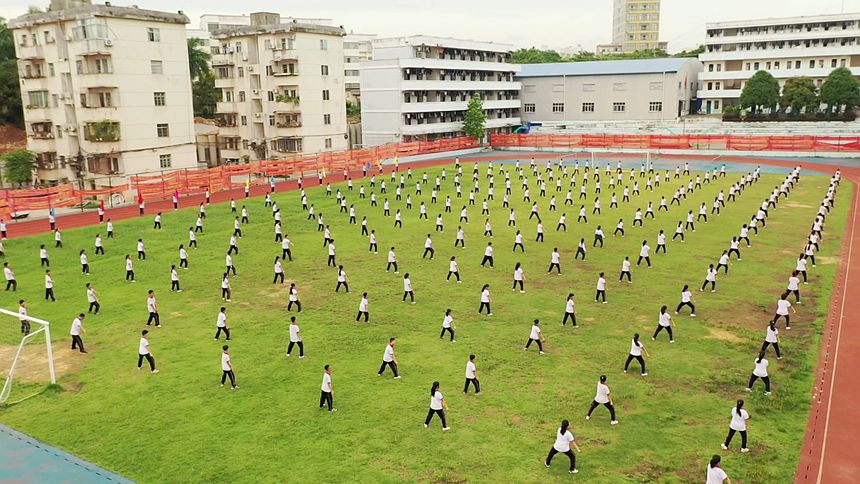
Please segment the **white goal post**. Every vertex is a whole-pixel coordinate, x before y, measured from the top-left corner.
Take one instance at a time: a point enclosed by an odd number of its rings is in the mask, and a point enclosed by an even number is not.
[[[8,371],[2,390],[0,390],[0,404],[5,403],[9,397],[13,383],[15,370],[21,356],[22,351],[24,347],[29,341],[44,335],[47,355],[47,361],[51,384],[56,384],[56,377],[53,357],[49,322],[38,318],[27,315],[25,319],[31,323],[39,325],[37,329],[22,337]],[[0,313],[14,318],[19,321],[23,319],[19,313],[0,308]]]
[[[589,160],[589,164],[593,169],[598,161],[611,162],[613,170],[615,166],[613,155],[618,154],[620,159],[629,163],[629,156],[623,156],[632,154],[637,155],[643,155],[646,166],[650,166],[652,158],[652,150],[635,150],[625,149],[622,151],[600,150],[581,150],[570,153],[562,154],[559,158],[562,162],[583,159]]]

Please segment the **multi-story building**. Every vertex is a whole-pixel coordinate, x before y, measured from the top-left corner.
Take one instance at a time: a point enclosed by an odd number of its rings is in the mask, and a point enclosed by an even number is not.
[[[603,44],[598,47],[599,53],[632,52],[639,50],[658,49],[666,49],[668,43],[659,41],[660,7],[660,0],[613,0],[612,44]]]
[[[219,46],[217,42],[212,42],[212,34],[218,30],[247,26],[251,26],[251,19],[249,15],[202,14],[200,18],[199,28],[195,29],[188,29],[188,38],[196,37],[202,39],[205,47],[213,54],[219,53],[217,50]],[[282,17],[280,22],[285,23],[294,21],[301,23],[330,26],[332,25],[332,19],[322,18],[310,18]]]
[[[463,134],[463,123],[469,99],[477,92],[482,98],[488,133],[507,133],[520,124],[520,83],[513,79],[520,69],[519,65],[509,63],[512,46],[490,42],[423,36],[413,36],[373,40],[373,60],[361,63],[362,126],[364,145],[371,146],[392,143],[455,137]]]
[[[300,153],[311,153],[347,149],[347,137],[344,81],[343,28],[292,22],[283,23],[277,13],[251,13],[251,25],[216,30],[212,37],[220,42],[219,53],[213,56],[212,63],[216,85],[222,92],[222,101],[217,103],[216,117],[220,125],[219,133],[224,143],[220,150],[222,158],[228,162],[269,159],[282,159]]]
[[[344,85],[346,92],[347,99],[360,104],[360,63],[369,60],[373,58],[373,53],[372,40],[377,36],[374,34],[358,34],[349,32],[344,39],[344,45],[345,81]]]
[[[705,51],[698,57],[705,67],[700,76],[700,90],[697,96],[703,100],[702,113],[719,113],[727,106],[737,106],[744,83],[756,72],[762,70],[768,71],[783,85],[788,78],[800,76],[811,77],[818,87],[834,68],[847,66],[856,76],[860,76],[860,13],[841,14],[724,22],[706,25]]]
[[[185,30],[188,19],[183,13],[169,13],[109,5],[91,5],[89,0],[52,0],[50,12],[26,14],[9,22],[16,48],[29,149],[37,154],[37,178],[43,184],[54,184],[87,178],[93,186],[118,182],[107,177],[161,170],[196,167],[192,103]]]
[[[697,77],[702,69],[700,61],[694,58],[665,58],[653,59],[529,64],[525,64],[516,79],[522,82],[523,121],[532,122],[601,121],[614,120],[671,120],[690,113],[694,105],[693,99],[696,91]]]

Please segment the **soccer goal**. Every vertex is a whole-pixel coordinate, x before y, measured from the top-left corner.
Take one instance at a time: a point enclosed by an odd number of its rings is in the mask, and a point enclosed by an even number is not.
[[[56,378],[49,322],[29,315],[24,318],[16,312],[0,308],[0,378],[4,378],[0,398],[0,405],[8,402],[14,385],[17,393],[23,393],[22,399],[41,391],[48,382],[55,384]],[[23,335],[22,327],[25,319],[30,328],[29,334]]]

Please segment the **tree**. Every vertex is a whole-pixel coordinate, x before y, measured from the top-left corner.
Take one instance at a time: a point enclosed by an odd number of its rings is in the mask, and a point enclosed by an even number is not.
[[[33,179],[33,174],[35,167],[35,153],[24,149],[19,149],[8,152],[0,157],[3,161],[5,166],[3,172],[5,180],[10,183],[22,185],[31,183]]]
[[[216,108],[216,104],[221,98],[220,89],[215,88],[215,80],[214,76],[211,72],[206,71],[198,78],[192,81],[192,91],[194,114],[196,116],[207,118],[213,118]]]
[[[757,71],[745,84],[740,97],[740,103],[743,108],[748,109],[755,113],[762,109],[774,109],[779,101],[780,88],[778,82],[771,74],[766,71]]]
[[[12,31],[8,28],[4,19],[0,16],[0,124],[8,123],[23,129],[23,113],[17,64],[15,58],[14,41]]]
[[[533,47],[526,49],[518,49],[512,53],[510,62],[518,64],[539,63],[563,62],[563,58],[555,51],[551,50],[541,50]]]
[[[697,48],[690,50],[684,50],[679,52],[672,55],[672,57],[681,58],[689,57],[694,58],[705,52],[705,46],[700,44]]]
[[[209,72],[210,70],[209,64],[211,60],[211,54],[202,48],[204,44],[203,40],[199,38],[187,38],[187,44],[189,68],[190,75],[192,80],[198,79],[205,73]]]
[[[483,109],[483,101],[478,93],[474,93],[472,97],[469,101],[465,115],[463,130],[466,135],[479,141],[484,137],[485,129],[486,115]]]
[[[833,112],[837,112],[841,110],[850,111],[856,108],[860,102],[860,82],[856,79],[848,68],[842,67],[835,69],[830,73],[821,86],[820,95],[820,101],[828,105],[828,111]]]
[[[781,108],[786,109],[791,108],[791,114],[799,114],[803,109],[807,113],[814,112],[819,103],[817,94],[817,90],[813,80],[808,77],[793,77],[788,79],[783,87],[782,95],[779,102]]]

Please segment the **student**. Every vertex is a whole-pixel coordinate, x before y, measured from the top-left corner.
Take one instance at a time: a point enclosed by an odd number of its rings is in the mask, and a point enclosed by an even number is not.
[[[461,283],[457,261],[455,255],[450,258],[448,274],[445,281],[450,280],[451,275],[455,275],[458,283]]]
[[[327,266],[336,267],[336,248],[334,244],[334,239],[330,239],[328,246],[328,253]]]
[[[103,241],[99,233],[98,235],[97,233],[94,244],[95,248],[95,253],[96,255],[100,254],[104,255],[105,254],[103,245]]]
[[[245,223],[249,223],[248,213],[247,209],[245,205],[242,206],[241,214],[241,218],[240,223],[245,224]],[[241,237],[241,232],[240,230],[239,236]]]
[[[623,219],[619,219],[619,221],[613,234],[614,238],[620,232],[623,239],[624,235],[624,224]]]
[[[650,253],[650,247],[647,243],[647,240],[644,240],[641,245],[639,257],[637,263],[638,267],[641,263],[643,259],[647,262],[648,268],[651,268]]]
[[[450,308],[445,311],[445,316],[442,323],[442,329],[439,337],[441,340],[446,332],[450,333],[450,342],[452,343],[456,342],[454,338],[455,338],[455,329],[453,317],[451,314],[453,312]],[[468,382],[467,387],[468,389]]]
[[[231,390],[235,390],[239,387],[236,383],[234,371],[229,353],[229,345],[223,345],[222,348],[223,351],[221,359],[222,378],[220,386],[223,387],[226,380],[229,377],[231,384]]]
[[[161,222],[162,216],[161,212],[158,212],[155,217],[154,220],[154,229],[159,230],[163,227]]]
[[[490,304],[490,290],[489,292],[490,284],[484,284],[481,289],[480,304],[478,314],[480,315],[486,306],[487,312],[487,316],[492,316]]]
[[[681,236],[681,242],[684,243],[685,241],[685,237],[683,223],[682,221],[679,221],[672,239],[674,241],[677,237]]]
[[[279,256],[276,256],[273,264],[274,264],[273,271],[274,269],[274,275],[273,284],[277,283],[280,279],[280,283],[284,285],[284,274],[282,264]]]
[[[394,273],[398,275],[398,268],[396,256],[395,249],[392,245],[388,253],[387,260],[386,272],[389,272],[392,267],[394,268]]]
[[[587,250],[585,245],[584,238],[581,238],[581,239],[577,247],[577,250],[575,254],[575,260],[577,260],[581,254],[582,257],[583,262],[584,261],[586,257],[586,252]]]
[[[632,283],[631,272],[630,273],[631,264],[629,260],[629,257],[625,256],[625,258],[622,262],[621,272],[620,274],[619,281],[622,281],[626,275],[628,283]]]
[[[281,258],[283,260],[287,260],[292,261],[292,256],[291,252],[292,242],[289,238],[288,234],[286,234],[281,242],[282,253]]]
[[[798,271],[795,270],[790,277],[788,283],[787,292],[795,294],[796,300],[796,304],[801,304],[800,298],[799,285],[800,281],[798,277]]]
[[[15,278],[15,275],[8,262],[3,262],[4,270],[4,275],[7,282],[5,290],[7,291],[12,288],[13,292],[17,290],[17,282]]]
[[[556,440],[549,452],[544,464],[549,469],[553,457],[558,453],[562,453],[568,456],[570,460],[570,464],[569,473],[574,474],[580,472],[576,468],[576,458],[573,452],[570,448],[571,444],[579,453],[581,450],[576,443],[573,435],[569,430],[569,424],[568,420],[563,420],[560,427],[557,431]]]
[[[218,340],[222,331],[223,331],[227,342],[231,340],[229,327],[227,325],[227,316],[226,312],[227,308],[222,306],[217,317],[216,326],[216,333],[214,339]]]
[[[668,313],[666,305],[663,305],[660,310],[658,325],[651,339],[656,341],[656,338],[662,330],[666,330],[670,338],[669,342],[674,343],[671,319],[671,315]]]
[[[188,257],[187,250],[185,249],[183,244],[180,244],[179,248],[179,252],[180,262],[179,267],[183,268],[187,270],[188,268]]]
[[[489,219],[485,219],[485,227],[484,236],[488,236],[492,238],[493,236],[492,227]]]
[[[63,246],[61,233],[59,229],[55,229],[54,232],[55,248],[62,248]]]
[[[676,316],[683,306],[689,306],[691,310],[690,317],[695,317],[695,306],[692,301],[692,293],[689,289],[689,285],[684,285],[682,290],[681,297],[681,301],[677,307],[675,311]]]
[[[348,280],[347,275],[341,264],[338,268],[336,292],[339,292],[339,289],[342,285],[345,289],[347,294],[349,293]]]
[[[72,339],[71,350],[79,349],[80,353],[88,353],[85,351],[83,342],[81,338],[81,333],[84,332],[83,324],[83,320],[86,318],[85,314],[81,313],[72,322],[70,333]]]
[[[766,350],[768,346],[773,345],[778,360],[782,359],[780,350],[779,345],[779,332],[776,326],[776,322],[771,320],[766,328],[766,336],[760,351],[763,355]]]
[[[100,307],[97,294],[91,283],[86,283],[86,287],[87,299],[89,304],[88,313],[93,313],[93,309],[95,315],[99,315]]]
[[[728,256],[731,257],[732,253],[737,254],[737,260],[741,262],[741,255],[739,249],[739,241],[737,237],[733,237],[730,243],[730,248],[728,251]]]
[[[601,375],[597,384],[596,394],[593,401],[590,406],[586,416],[586,420],[590,420],[592,412],[601,404],[609,410],[611,421],[610,420],[611,425],[617,425],[616,414],[609,387],[606,384],[607,378],[605,375]]]
[[[290,311],[294,303],[297,307],[297,312],[301,313],[301,303],[299,299],[298,292],[295,283],[291,283],[289,290],[289,301],[287,310]]]
[[[720,268],[724,269],[725,274],[728,274],[728,267],[730,263],[730,258],[727,251],[724,250],[719,260],[716,269],[717,272]]]
[[[142,330],[139,345],[138,355],[139,355],[137,370],[141,369],[144,358],[148,361],[152,373],[155,374],[160,371],[156,367],[155,360],[150,348],[148,337],[149,330]]]
[[[177,270],[175,265],[171,265],[170,280],[171,278],[171,291],[182,292],[180,286],[179,278]]]
[[[557,274],[561,276],[560,261],[560,253],[558,252],[558,248],[554,248],[551,257],[551,262],[547,273],[551,273],[554,267],[557,269]]]
[[[106,228],[107,234],[107,238],[114,238],[114,234],[113,225],[111,220],[110,217],[107,221]]]
[[[395,338],[390,338],[389,342],[384,351],[383,360],[377,375],[381,377],[387,366],[390,366],[394,375],[394,379],[400,379],[400,376],[398,372],[398,361],[397,361],[394,349],[395,342]]]
[[[21,333],[26,336],[30,333],[31,326],[29,321],[27,309],[25,300],[19,300],[18,316],[21,323]]]
[[[761,378],[765,386],[765,395],[771,395],[770,379],[767,371],[768,365],[768,361],[764,356],[764,351],[761,351],[754,362],[755,366],[746,389],[748,392],[752,392],[752,387],[757,379]]]
[[[223,300],[227,302],[231,302],[231,288],[229,280],[228,272],[225,272],[222,277],[221,286],[221,296]]]
[[[562,324],[564,326],[569,318],[572,321],[572,325],[574,329],[578,328],[577,322],[574,309],[575,306],[574,293],[569,293],[566,302],[565,309],[565,313],[563,317]]]
[[[192,247],[198,247],[198,246],[195,233],[189,226],[189,248]]]
[[[404,292],[402,302],[405,302],[407,295],[409,296],[412,304],[416,304],[414,298],[414,293],[409,275],[409,273],[404,273],[403,284]]]
[[[596,290],[595,303],[598,302],[598,299],[602,298],[603,304],[607,304],[606,297],[606,280],[604,277],[604,273],[600,271],[596,286]]]
[[[299,358],[302,359],[304,358],[304,350],[302,338],[300,328],[296,321],[296,317],[291,315],[289,329],[290,342],[286,354],[287,357],[290,357],[294,346],[298,346],[300,354],[299,353]]]
[[[369,316],[369,306],[367,292],[364,292],[360,301],[358,312],[356,319],[357,323],[360,319],[363,314],[365,322],[368,322]]]
[[[808,284],[807,273],[807,263],[805,254],[801,253],[796,261],[796,267],[795,272],[796,272],[803,276],[803,284]]]
[[[424,252],[421,259],[425,258],[429,254],[432,261],[435,255],[435,251],[432,244],[431,234],[427,234],[427,237],[425,241],[424,248]]]
[[[556,231],[558,231],[562,229],[566,232],[567,231],[566,224],[566,213],[562,213],[560,217],[557,226]]]
[[[518,284],[520,288],[520,293],[524,293],[524,277],[523,270],[520,263],[518,261],[515,266],[513,277],[513,281],[512,292],[516,290]]]
[[[705,484],[731,484],[731,480],[725,472],[720,466],[721,459],[719,455],[714,455],[711,459],[707,467],[706,482]]]
[[[492,242],[489,242],[485,250],[483,258],[481,263],[481,267],[484,267],[487,262],[489,262],[490,268],[494,267]]]
[[[786,329],[791,330],[790,321],[789,308],[791,312],[796,314],[796,310],[792,307],[791,303],[787,299],[790,293],[786,290],[781,296],[780,300],[777,301],[777,308],[773,320],[774,324],[778,322],[780,317],[784,317],[786,322]]]
[[[428,414],[425,420],[424,427],[428,428],[434,414],[438,414],[442,422],[442,430],[446,431],[451,428],[447,426],[444,410],[448,410],[448,406],[442,394],[439,390],[440,385],[438,381],[434,381],[430,391],[430,406]]]
[[[715,286],[716,284],[716,278],[717,272],[713,264],[709,264],[709,268],[708,268],[706,273],[706,277],[701,288],[700,287],[700,292],[704,291],[706,286],[711,283],[711,292],[716,292]]]
[[[532,342],[536,342],[538,346],[540,355],[544,355],[543,347],[544,337],[541,329],[539,326],[539,320],[535,319],[531,328],[530,335],[528,340],[524,348],[526,352],[532,343]]]
[[[542,222],[539,221],[537,224],[536,233],[536,237],[535,241],[538,242],[544,242],[544,231],[543,227]]]
[[[517,230],[513,247],[513,252],[515,252],[517,247],[521,248],[521,252],[524,252],[523,237],[520,231],[518,230]]]
[[[126,256],[126,281],[131,280],[132,283],[136,282],[133,267],[133,261],[128,253]]]
[[[45,299],[46,301],[50,298],[52,302],[56,301],[53,289],[54,282],[50,270],[46,270],[45,277]]]
[[[627,373],[630,364],[633,359],[635,359],[640,363],[642,376],[647,376],[647,372],[644,359],[642,356],[643,351],[646,356],[650,356],[644,346],[639,340],[639,333],[635,333],[631,343],[631,348],[624,367],[624,373]]]
[[[335,412],[337,409],[333,407],[333,395],[332,380],[331,376],[332,370],[330,365],[326,364],[324,367],[324,373],[322,381],[319,409],[323,409],[326,404],[329,412]]]
[[[749,448],[747,446],[748,421],[750,417],[747,411],[743,409],[744,404],[744,400],[738,400],[735,407],[732,408],[731,413],[731,421],[729,431],[724,443],[721,446],[723,450],[728,450],[730,444],[736,432],[740,432],[742,441],[741,452],[744,453],[749,452]]]
[[[144,243],[143,243],[142,239],[138,239],[137,244],[137,248],[138,260],[145,260],[146,258]]]
[[[44,244],[42,244],[39,251],[40,257],[40,267],[50,267],[50,264],[47,251]]]
[[[604,237],[605,235],[600,225],[598,225],[594,233],[594,237],[593,246],[594,248],[598,242],[601,244],[601,247],[604,247]]]

